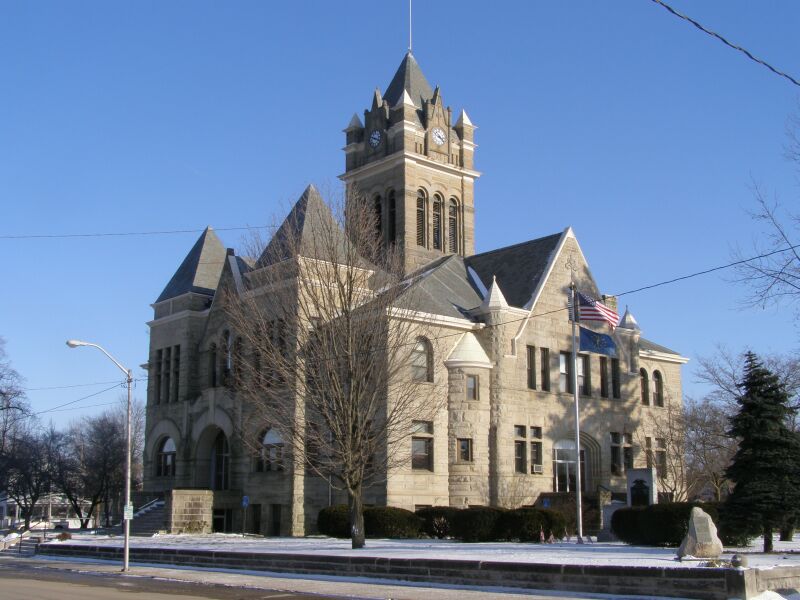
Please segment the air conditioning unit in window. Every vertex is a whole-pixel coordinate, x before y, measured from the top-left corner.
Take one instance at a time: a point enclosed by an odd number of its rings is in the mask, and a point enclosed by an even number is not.
[[[537,474],[542,474],[543,472],[543,465],[534,464],[533,466],[532,464],[532,473]]]

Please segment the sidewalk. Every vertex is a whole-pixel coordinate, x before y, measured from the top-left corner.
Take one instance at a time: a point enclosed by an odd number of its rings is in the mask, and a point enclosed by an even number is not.
[[[7,561],[18,561],[29,568],[68,571],[93,575],[113,575],[121,577],[140,577],[243,588],[337,596],[362,600],[417,600],[421,599],[452,600],[488,600],[505,598],[509,600],[525,599],[536,600],[634,599],[639,600],[656,598],[651,596],[627,596],[546,591],[538,593],[511,588],[488,587],[477,589],[473,587],[419,585],[411,583],[399,585],[394,581],[371,579],[305,575],[289,576],[285,574],[194,568],[173,568],[143,564],[132,564],[129,574],[120,573],[121,564],[103,561],[51,559],[39,556],[27,559],[6,555],[0,555],[0,563]]]

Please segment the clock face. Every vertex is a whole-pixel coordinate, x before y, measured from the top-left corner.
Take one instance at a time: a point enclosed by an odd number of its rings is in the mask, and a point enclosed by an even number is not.
[[[440,128],[437,127],[432,130],[432,136],[435,143],[440,146],[444,144],[446,140],[446,136],[444,131]]]
[[[369,139],[369,143],[372,148],[376,148],[380,144],[382,137],[380,130],[375,130],[370,133]]]

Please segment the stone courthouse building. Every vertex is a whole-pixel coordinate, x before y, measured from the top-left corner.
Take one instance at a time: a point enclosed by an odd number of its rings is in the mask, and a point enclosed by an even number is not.
[[[517,506],[537,503],[543,495],[574,493],[576,468],[570,325],[566,304],[571,278],[588,297],[603,298],[572,228],[476,255],[475,250],[476,205],[475,128],[464,110],[454,115],[438,87],[433,90],[409,51],[383,94],[377,89],[362,117],[354,115],[346,128],[344,184],[369,198],[385,240],[399,245],[415,292],[417,318],[436,323],[437,343],[419,338],[415,352],[432,394],[441,394],[442,408],[431,421],[418,422],[407,443],[408,462],[370,492],[366,502],[412,509],[432,505],[468,506],[481,505]],[[225,248],[211,227],[201,235],[155,302],[150,338],[144,491],[170,496],[172,490],[198,490],[199,497],[208,498],[211,524],[215,530],[245,529],[269,535],[298,535],[315,531],[318,510],[343,499],[323,479],[283,460],[283,440],[272,430],[259,435],[262,451],[256,454],[240,437],[249,412],[224,383],[221,371],[227,331],[216,291],[227,281],[240,281],[260,265]],[[581,353],[576,364],[580,400],[582,489],[588,498],[601,489],[624,493],[626,469],[651,465],[665,471],[669,449],[662,426],[670,408],[681,404],[681,367],[688,359],[644,338],[632,314],[626,311],[617,328],[593,327],[614,337],[617,356]],[[306,216],[299,223],[304,235],[313,235],[315,218],[328,209],[312,186],[304,192],[293,212]],[[616,308],[616,298],[605,297],[606,304]]]

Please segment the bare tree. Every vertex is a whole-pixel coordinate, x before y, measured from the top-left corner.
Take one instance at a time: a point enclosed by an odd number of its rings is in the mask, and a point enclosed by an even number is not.
[[[6,451],[7,443],[16,426],[30,416],[30,411],[22,385],[22,379],[18,372],[11,366],[5,351],[5,340],[0,336],[0,462]]]
[[[728,406],[707,397],[699,401],[686,402],[684,409],[684,418],[686,433],[687,476],[691,482],[695,495],[711,495],[717,501],[723,501],[732,489],[732,483],[727,479],[725,472],[736,450],[736,440],[728,434],[731,413]]]
[[[328,480],[347,495],[350,513],[352,548],[364,547],[363,494],[366,488],[383,480],[391,469],[410,466],[411,457],[402,444],[416,429],[425,428],[442,405],[446,394],[431,387],[435,338],[427,333],[428,327],[414,312],[413,279],[404,279],[401,253],[393,243],[385,243],[373,206],[357,195],[337,204],[327,205],[311,186],[274,235],[239,287],[230,285],[224,297],[227,318],[232,331],[224,373],[252,415],[242,439],[267,462],[279,460],[277,445],[261,446],[262,431],[271,428],[285,444],[284,464],[290,469],[305,469]]]
[[[10,441],[11,447],[6,466],[6,489],[8,496],[14,500],[19,508],[25,523],[25,529],[30,528],[32,515],[41,497],[50,491],[52,476],[51,464],[49,460],[51,453],[49,446],[52,441],[50,433],[30,429],[21,432]]]
[[[688,500],[694,491],[695,481],[689,477],[689,465],[687,459],[686,419],[682,404],[667,398],[664,410],[650,411],[643,421],[644,427],[637,429],[636,435],[639,446],[644,449],[648,465],[656,468],[659,490],[670,495],[672,501],[679,502]],[[651,437],[645,437],[649,433],[655,434]]]

